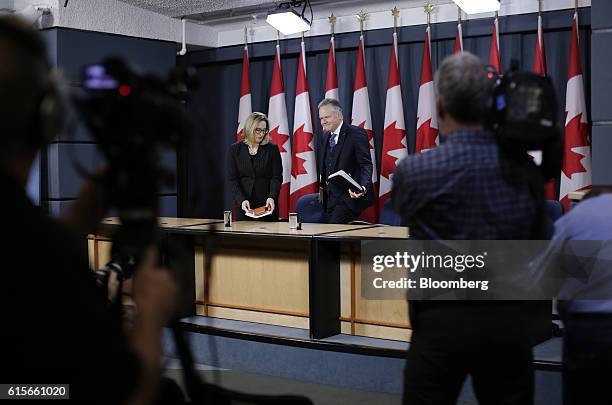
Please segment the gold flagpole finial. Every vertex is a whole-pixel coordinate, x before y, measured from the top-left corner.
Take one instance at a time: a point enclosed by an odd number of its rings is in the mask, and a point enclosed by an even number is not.
[[[397,21],[399,17],[400,12],[398,8],[395,6],[391,11],[392,17],[393,15],[394,23],[393,28],[395,33],[397,29]]]
[[[280,42],[280,31],[278,30],[276,30],[276,34],[277,34],[276,36],[277,46]]]
[[[575,0],[575,10],[577,13],[578,7],[578,0]]]
[[[329,22],[331,25],[331,35],[334,36],[335,30],[335,24],[337,19],[336,16],[333,15],[333,12],[328,18]]]
[[[244,29],[244,40],[245,46],[248,45],[248,33],[247,26],[245,26]]]
[[[302,31],[301,34],[301,41],[304,42],[304,31]]]
[[[538,0],[538,14],[540,15],[542,12],[542,0]]]
[[[363,32],[363,27],[364,23],[368,16],[368,13],[363,10],[360,10],[356,15],[360,23],[360,30],[362,34]]]
[[[461,8],[459,7],[457,7],[458,11],[458,21],[460,24],[462,19],[462,15]]]
[[[427,1],[424,6],[424,12],[426,13],[427,17],[427,22],[428,26],[430,24],[430,20],[431,14],[433,11],[435,7],[430,1]]]

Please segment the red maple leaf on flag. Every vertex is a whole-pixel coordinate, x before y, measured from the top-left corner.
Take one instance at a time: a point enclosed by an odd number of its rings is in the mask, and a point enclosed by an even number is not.
[[[269,132],[270,140],[276,144],[278,146],[280,153],[285,153],[288,151],[282,146],[286,143],[290,136],[278,133],[278,130],[279,126],[278,126]]]
[[[366,133],[368,138],[369,148],[373,150],[373,146],[370,142],[370,141],[373,137],[373,131],[368,129],[365,129],[365,120],[358,125],[356,125],[360,128],[364,129],[364,130]]]
[[[401,143],[402,138],[405,136],[405,130],[396,128],[397,121],[395,121],[386,128],[384,132],[386,141],[389,149],[385,156],[382,157],[381,175],[387,178],[392,174],[396,166],[398,157],[395,156],[390,153],[399,150],[405,150],[406,146]]]
[[[580,113],[568,123],[566,127],[566,133],[580,134],[580,136],[566,136],[565,161],[563,171],[567,177],[571,177],[572,174],[579,173],[586,173],[587,171],[581,161],[584,157],[583,155],[574,151],[573,148],[588,147],[588,126],[581,121],[582,117],[582,113]]]
[[[309,146],[313,138],[312,134],[304,131],[304,125],[301,125],[294,133],[294,139],[298,140],[294,146],[294,158],[291,171],[292,177],[297,178],[298,175],[307,174],[308,173],[304,166],[305,159],[298,156],[299,153],[307,152],[312,151],[312,148]]]

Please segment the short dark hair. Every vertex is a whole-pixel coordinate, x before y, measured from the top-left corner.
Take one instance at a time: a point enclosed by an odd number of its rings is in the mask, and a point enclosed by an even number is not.
[[[486,109],[486,103],[490,93],[491,85],[484,67],[479,58],[468,52],[462,52],[445,58],[435,75],[435,84],[436,94],[440,98],[445,111],[456,120],[463,123],[479,123],[483,121]]]

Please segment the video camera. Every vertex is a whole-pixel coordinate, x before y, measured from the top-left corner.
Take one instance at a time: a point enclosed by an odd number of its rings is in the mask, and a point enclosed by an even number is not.
[[[547,77],[540,76],[534,73],[518,71],[518,62],[514,60],[508,73],[502,77],[491,65],[487,67],[488,78],[492,81],[492,89],[488,107],[489,113],[485,124],[496,134],[497,142],[503,150],[511,154],[520,154],[524,155],[528,152],[541,152],[542,160],[539,165],[544,181],[558,177],[562,164],[562,143],[561,132],[558,125],[558,107],[557,98],[551,80]]]
[[[157,240],[158,195],[161,185],[174,183],[173,175],[159,165],[162,147],[177,147],[189,137],[191,130],[191,121],[184,105],[188,91],[197,85],[194,72],[184,68],[175,68],[165,80],[151,75],[140,75],[131,70],[122,60],[114,58],[84,68],[82,77],[83,91],[74,97],[75,104],[91,133],[98,143],[109,164],[108,171],[102,179],[121,220],[121,226],[113,238],[113,261],[104,268],[114,272],[119,267],[118,275],[124,280],[130,277],[145,248]]]

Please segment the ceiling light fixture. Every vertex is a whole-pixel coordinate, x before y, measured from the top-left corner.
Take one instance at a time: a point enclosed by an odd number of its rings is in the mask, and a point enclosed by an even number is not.
[[[499,11],[500,7],[500,0],[453,0],[455,4],[462,9],[465,13],[470,14],[475,14],[489,12],[494,12]]]
[[[313,16],[312,8],[310,4],[310,0],[293,0],[288,2],[282,3],[275,9],[269,12],[267,16],[266,22],[285,35],[296,34],[294,33],[309,31],[312,22]],[[307,5],[310,9],[310,21],[304,16]],[[301,12],[297,10],[301,7]]]

